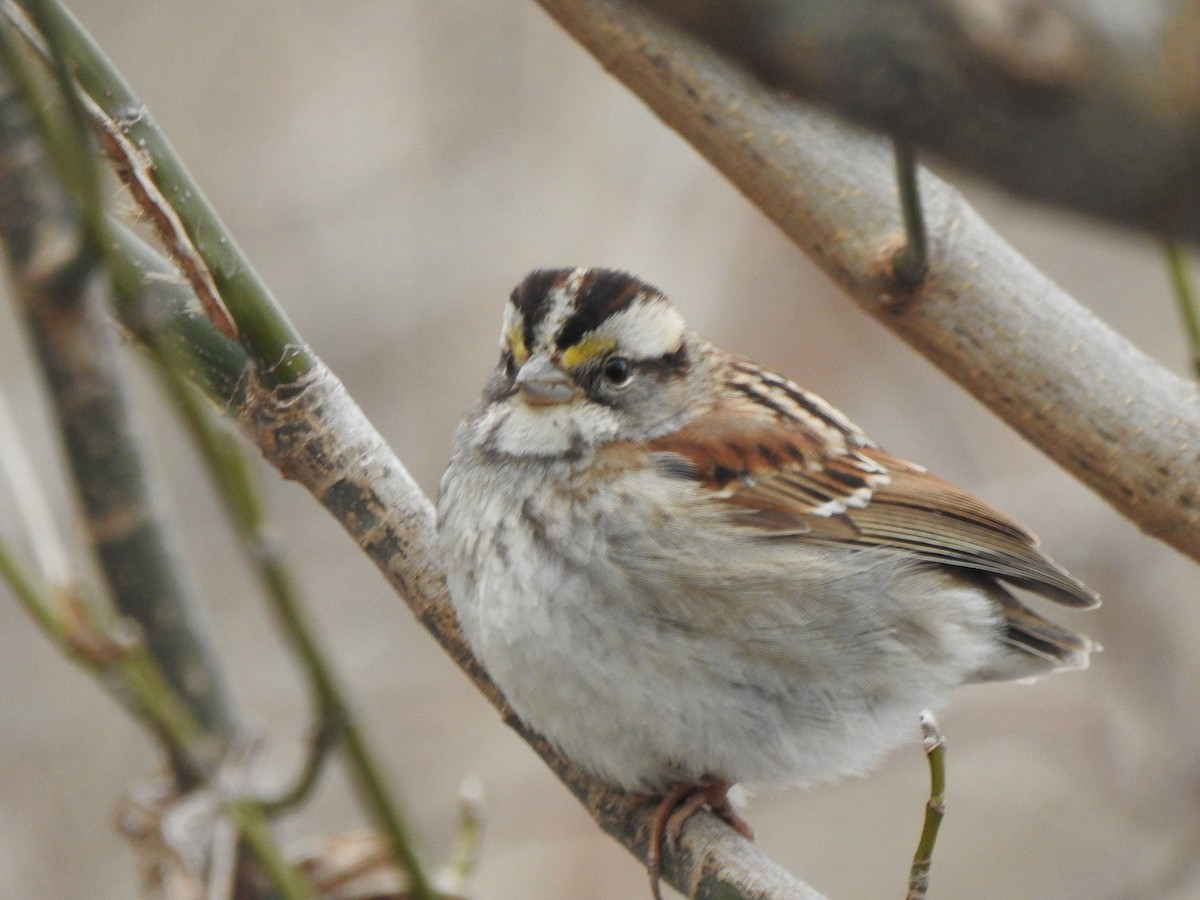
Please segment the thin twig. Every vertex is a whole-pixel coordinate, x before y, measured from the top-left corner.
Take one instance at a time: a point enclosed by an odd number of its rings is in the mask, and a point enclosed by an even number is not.
[[[335,717],[327,710],[321,710],[317,718],[317,723],[309,740],[299,773],[289,787],[277,796],[265,798],[262,802],[269,813],[274,816],[289,812],[308,800],[318,783],[333,750],[341,740],[341,727]]]
[[[42,630],[53,640],[58,641],[62,639],[63,629],[58,618],[55,614],[50,597],[36,589],[33,579],[20,566],[15,556],[4,541],[0,540],[0,579],[7,583],[21,604]]]
[[[1200,297],[1198,297],[1187,254],[1183,245],[1176,241],[1166,241],[1165,248],[1172,284],[1187,338],[1194,377],[1200,380]]]
[[[304,664],[311,683],[315,681],[308,666],[313,655],[322,656],[299,607],[288,568],[275,540],[271,538],[261,497],[250,463],[233,436],[225,431],[203,404],[194,387],[185,381],[182,373],[198,366],[187,346],[164,341],[161,334],[152,333],[147,345],[159,379],[200,454],[230,522],[238,536],[294,651]],[[265,802],[272,814],[277,814],[303,801],[317,782],[331,751],[342,735],[343,711],[330,707],[321,691],[313,686],[316,727],[299,778],[283,797]]]
[[[930,793],[927,801],[922,831],[911,867],[909,885],[906,900],[925,900],[927,894],[933,853],[937,837],[945,812],[945,739],[933,715],[928,709],[921,714],[920,721],[923,738],[923,746],[930,772]]]
[[[461,783],[459,794],[459,814],[454,851],[449,864],[443,874],[443,879],[449,891],[465,895],[467,886],[472,880],[479,866],[483,827],[483,801],[482,784],[477,778],[471,777]]]
[[[906,239],[905,244],[892,257],[896,281],[902,286],[911,289],[920,284],[927,275],[929,267],[929,250],[926,225],[922,208],[917,176],[918,168],[916,153],[912,145],[899,139],[892,139],[898,192]]]

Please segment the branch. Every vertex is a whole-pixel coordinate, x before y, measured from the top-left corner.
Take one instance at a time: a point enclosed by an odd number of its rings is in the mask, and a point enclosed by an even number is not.
[[[230,523],[255,569],[278,625],[304,671],[319,719],[310,758],[297,788],[314,785],[323,760],[334,743],[345,745],[351,777],[360,799],[378,825],[394,857],[407,874],[411,900],[431,900],[434,892],[415,851],[414,843],[384,771],[376,759],[336,671],[323,648],[276,540],[271,532],[254,473],[235,436],[221,428],[195,392],[184,381],[180,369],[158,341],[151,344],[154,361],[218,491]]]
[[[117,609],[139,625],[149,651],[206,733],[228,739],[236,727],[231,701],[199,620],[195,590],[181,574],[138,448],[119,369],[115,336],[105,311],[105,281],[100,251],[85,227],[77,206],[54,177],[48,154],[14,85],[20,82],[20,61],[6,34],[3,72],[0,78],[0,235],[47,383],[95,553]]]
[[[98,211],[88,222],[73,191],[87,192],[88,173],[74,172],[70,190],[55,175],[50,156],[69,157],[56,142],[65,132],[52,117],[63,108],[39,95],[7,28],[0,23],[0,239],[45,374],[92,543],[116,608],[129,618],[110,625],[111,612],[88,603],[72,584],[50,584],[51,596],[23,572],[6,547],[0,545],[0,573],[53,642],[98,677],[159,736],[171,756],[180,793],[213,774],[237,724],[215,660],[197,624],[195,600],[189,584],[181,578],[133,437],[112,328],[105,309],[107,281],[103,261],[107,223]],[[223,798],[223,808],[263,868],[277,895],[288,900],[314,900],[316,893],[283,857],[262,806],[253,800]],[[43,132],[39,134],[29,108],[37,104]],[[88,143],[73,148],[75,160],[85,155]]]
[[[242,341],[268,377],[284,383],[306,371],[309,364],[307,347],[185,166],[146,107],[61,0],[41,0],[40,13],[54,28],[55,49],[72,62],[72,73],[89,100],[88,110],[101,133],[103,146],[136,200],[140,202],[182,271],[188,275],[221,331],[230,332],[225,313],[232,317]],[[47,56],[47,37],[31,25],[20,6],[31,6],[29,0],[21,4],[6,0],[2,11],[36,51]]]
[[[1200,240],[1200,35],[1200,7],[1195,3],[1152,2],[1139,4],[1136,14],[1112,15],[1110,2],[1047,0],[706,0],[637,0],[728,54],[768,83],[827,106],[850,119],[907,140],[1019,193],[1186,241]]]
[[[1200,494],[1195,477],[1195,460],[1200,454],[1200,395],[1193,384],[1166,371],[1057,287],[996,234],[953,189],[929,173],[921,172],[920,185],[930,237],[930,273],[911,293],[895,284],[890,258],[904,240],[888,143],[868,136],[767,90],[702,46],[621,0],[538,0],[551,15],[660,116],[713,163],[864,308],[911,344],[1027,439],[1151,535],[1200,561]]]

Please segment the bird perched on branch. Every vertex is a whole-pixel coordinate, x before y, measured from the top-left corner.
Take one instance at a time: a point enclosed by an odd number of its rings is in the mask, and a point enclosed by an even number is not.
[[[453,603],[469,644],[519,716],[580,765],[617,787],[664,797],[655,821],[651,868],[656,870],[664,832],[677,837],[687,817],[704,803],[747,836],[750,829],[728,803],[726,792],[735,781],[811,783],[864,772],[892,747],[916,734],[919,714],[963,683],[1028,678],[1059,669],[1083,668],[1095,645],[1025,607],[1010,586],[1074,607],[1096,606],[1097,596],[1042,552],[1030,532],[972,495],[883,450],[829,404],[781,376],[718,348],[689,328],[663,293],[625,272],[579,268],[532,272],[514,291],[504,311],[499,360],[479,403],[459,427],[438,500],[439,530]]]

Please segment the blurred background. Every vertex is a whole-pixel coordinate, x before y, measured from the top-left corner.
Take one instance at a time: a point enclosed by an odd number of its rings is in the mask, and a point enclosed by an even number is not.
[[[454,426],[493,366],[503,299],[530,268],[582,264],[628,268],[668,291],[692,325],[725,346],[788,374],[833,402],[885,446],[977,492],[1031,527],[1055,557],[1105,596],[1099,612],[1055,615],[1106,645],[1090,670],[1023,685],[964,688],[939,716],[949,742],[949,811],[935,857],[931,898],[1200,897],[1200,692],[1196,692],[1200,619],[1194,564],[1142,534],[1020,439],[845,298],[747,202],[528,0],[387,0],[178,4],[108,0],[78,0],[71,5],[141,94],[299,328],[348,388],[428,493],[435,492]],[[341,530],[302,490],[265,471],[271,505],[305,595],[408,809],[430,861],[449,855],[459,783],[470,774],[483,780],[487,820],[478,895],[487,900],[606,899],[648,896],[643,869],[604,834],[457,671]],[[140,888],[133,856],[111,825],[124,794],[160,766],[153,746],[102,691],[54,651],[0,586],[0,897],[131,898]],[[220,516],[197,463],[133,353],[141,414],[206,611],[245,716],[266,734],[281,779],[294,769],[311,718],[304,689]],[[747,812],[766,852],[831,897],[902,897],[923,811],[928,775],[916,741],[866,778],[808,790],[760,789]],[[947,173],[1006,237],[1069,291],[1165,366],[1185,375],[1187,356],[1157,243],[1005,197],[958,173]],[[74,515],[17,317],[0,307],[0,385],[11,398],[66,531]],[[300,843],[362,821],[344,779],[334,770],[304,813],[288,823],[287,837]],[[0,535],[20,542],[9,517],[0,515]]]

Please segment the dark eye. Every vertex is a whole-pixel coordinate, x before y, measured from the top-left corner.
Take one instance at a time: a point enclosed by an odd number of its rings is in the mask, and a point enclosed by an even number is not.
[[[602,369],[603,378],[612,386],[619,387],[626,385],[632,377],[632,367],[630,361],[624,357],[614,356],[606,360]]]

